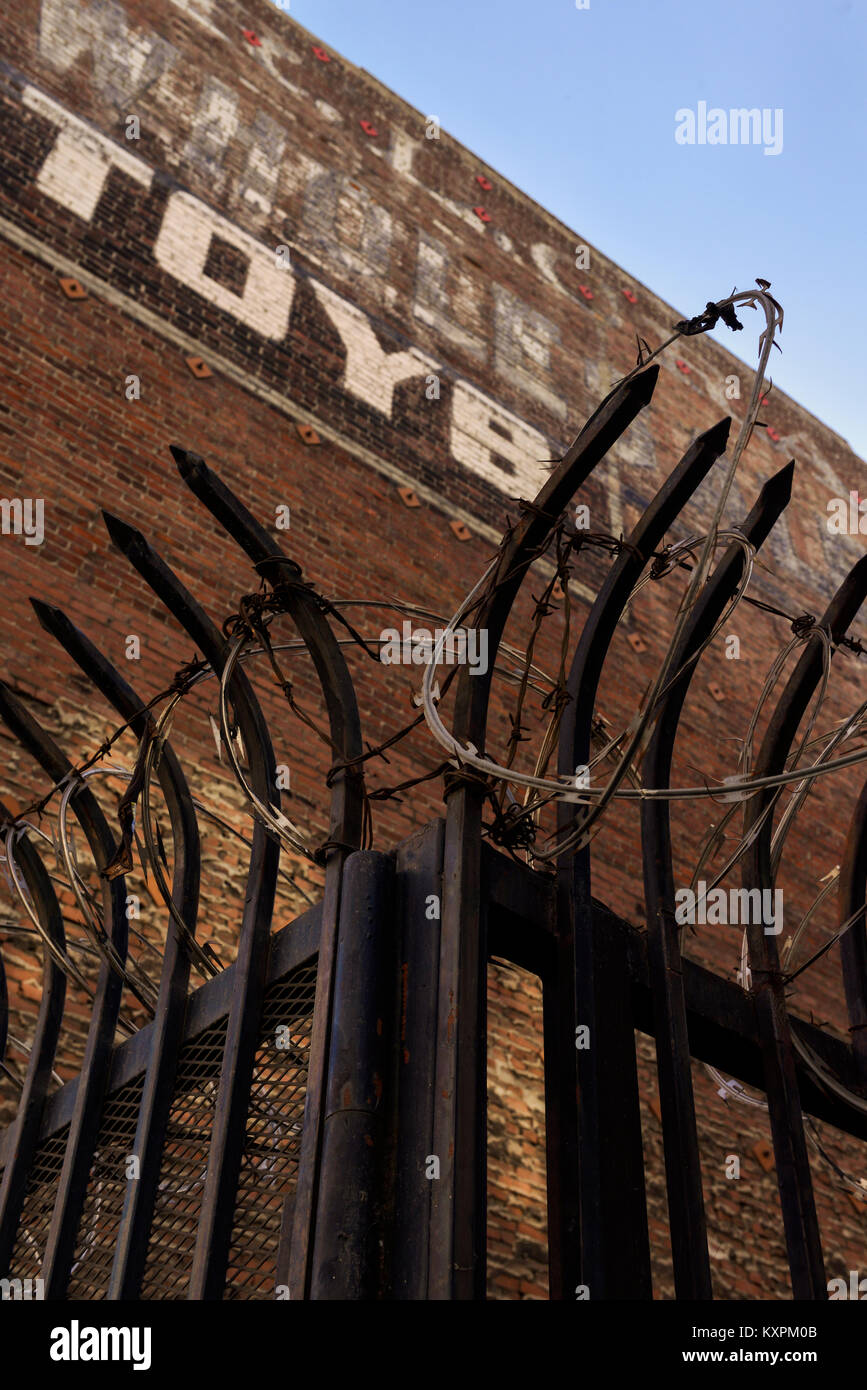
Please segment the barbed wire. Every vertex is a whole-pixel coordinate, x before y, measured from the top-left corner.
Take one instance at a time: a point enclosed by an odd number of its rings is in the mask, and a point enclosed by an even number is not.
[[[655,351],[639,339],[637,366],[612,387],[606,400],[680,337],[709,331],[719,320],[738,328],[735,305],[761,309],[766,317],[750,399],[706,532],[663,545],[652,553],[624,608],[624,616],[647,585],[664,583],[682,572],[686,580],[663,655],[635,715],[623,729],[613,731],[599,712],[593,713],[590,770],[609,769],[606,785],[577,787],[575,779],[546,776],[570,699],[567,677],[574,597],[571,582],[575,563],[587,552],[616,557],[636,548],[623,536],[573,527],[565,511],[553,519],[528,499],[517,499],[518,517],[506,519],[505,534],[483,574],[435,639],[414,704],[420,712],[352,759],[342,759],[330,733],[299,699],[283,654],[310,656],[304,640],[276,642],[273,627],[301,595],[343,631],[335,640],[380,665],[384,639],[364,635],[345,614],[350,608],[383,609],[444,622],[440,615],[397,597],[327,598],[288,561],[273,583],[260,569],[259,589],[242,595],[221,626],[227,644],[219,676],[198,655],[181,665],[166,686],[42,794],[1,827],[12,886],[50,957],[84,990],[90,985],[68,951],[84,949],[79,942],[60,952],[38,922],[15,857],[15,840],[24,833],[45,834],[27,818],[41,820],[59,796],[57,851],[82,919],[88,949],[109,960],[143,1008],[154,1010],[155,984],[139,965],[117,960],[97,912],[95,898],[75,861],[69,817],[77,794],[142,714],[148,716],[132,772],[110,769],[129,783],[115,811],[119,831],[116,852],[101,874],[108,880],[134,869],[134,845],[144,870],[153,869],[158,890],[199,973],[213,975],[221,966],[185,922],[166,879],[168,861],[152,800],[151,783],[179,706],[204,680],[218,681],[215,738],[251,814],[294,855],[321,868],[333,841],[315,842],[281,810],[276,792],[265,799],[255,791],[232,707],[235,673],[263,658],[279,695],[302,728],[329,751],[331,760],[323,781],[330,788],[338,776],[355,777],[363,795],[362,847],[374,843],[373,802],[400,801],[403,793],[442,777],[446,793],[467,780],[482,788],[491,819],[483,824],[483,834],[518,860],[544,870],[590,843],[603,827],[606,812],[614,801],[730,801],[732,805],[701,847],[692,885],[741,804],[765,789],[774,792],[758,821],[738,841],[712,886],[724,880],[772,816],[784,787],[793,786],[794,795],[771,841],[775,869],[803,802],[819,779],[867,760],[867,748],[832,757],[832,751],[861,731],[867,703],[828,733],[812,738],[827,697],[832,649],[864,656],[867,645],[854,635],[832,640],[811,612],[793,613],[748,593],[757,552],[737,528],[723,528],[722,519],[737,467],[767,395],[763,375],[783,319],[783,311],[760,280],[758,290],[733,295],[675,326],[673,334]],[[740,749],[737,776],[689,787],[646,787],[638,769],[655,717],[670,690],[707,650],[741,602],[789,624],[793,636],[774,657]],[[458,744],[438,713],[459,671],[456,666],[436,679],[449,639],[493,600],[498,589],[523,579],[537,565],[546,571],[540,590],[531,597],[525,649],[499,644],[491,675],[517,689],[501,761]],[[780,773],[751,776],[753,741],[758,722],[788,658],[798,647],[819,640],[823,646],[822,680],[806,730]],[[746,557],[739,586],[713,629],[679,667],[675,656],[720,544],[741,545]],[[367,788],[363,772],[373,763],[389,766],[389,754],[425,724],[448,757],[392,783]],[[519,524],[531,516],[545,516],[544,537],[515,566],[502,563]],[[549,618],[561,617],[556,674],[550,675],[535,660]],[[577,808],[540,846],[544,811],[560,800]],[[849,922],[797,969],[784,976],[790,985],[814,966],[849,927]],[[545,730],[536,741],[531,728],[531,696]],[[143,843],[136,835],[136,807],[141,807]],[[799,936],[814,915],[815,903],[799,926]],[[809,766],[800,760],[822,744]],[[138,933],[141,949],[157,950]],[[235,835],[230,821],[213,819]],[[804,1062],[818,1077],[816,1059]],[[280,869],[294,889],[301,885]]]

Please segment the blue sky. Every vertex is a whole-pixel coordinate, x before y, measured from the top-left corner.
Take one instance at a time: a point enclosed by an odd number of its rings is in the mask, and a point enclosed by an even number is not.
[[[865,187],[867,183],[867,17],[864,0],[689,0],[591,0],[587,10],[568,0],[273,0],[316,35],[423,112],[438,115],[444,129],[685,315],[764,276],[785,309],[781,356],[774,352],[774,382],[867,456]],[[680,145],[675,140],[675,112],[705,101],[709,108],[782,108],[782,151],[766,156],[761,145]],[[720,339],[753,362],[759,328],[736,341],[723,328]],[[759,316],[746,314],[747,331]]]

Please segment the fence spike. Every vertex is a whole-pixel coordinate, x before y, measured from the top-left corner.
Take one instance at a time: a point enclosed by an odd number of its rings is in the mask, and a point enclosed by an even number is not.
[[[225,1284],[233,1220],[263,996],[280,846],[257,818],[254,827],[243,918],[236,957],[237,983],[230,1010],[217,1099],[211,1134],[207,1172],[188,1292],[189,1299],[220,1299]],[[226,666],[229,645],[205,611],[138,530],[110,513],[102,513],[111,538],[195,642],[219,677]],[[260,705],[244,672],[236,668],[232,675],[229,692],[250,759],[251,786],[264,804],[279,811],[280,796],[276,784],[276,766],[268,729]]]
[[[648,933],[648,957],[653,990],[656,1045],[675,1285],[678,1299],[710,1299],[712,1291],[690,1061],[689,1042],[678,929],[676,924],[669,802],[654,799],[642,805],[641,823]],[[681,672],[661,701],[658,718],[641,768],[645,786],[668,787],[680,714],[698,663],[693,659],[717,624],[741,581],[747,561],[742,546],[731,543],[695,603],[672,662],[672,670]],[[759,550],[790,499],[793,470],[792,462],[766,482],[741,529],[748,541]]]
[[[763,1043],[768,1101],[794,1299],[827,1300],[827,1288],[790,1031],[776,940],[760,922],[747,926],[753,995]],[[754,767],[755,778],[782,772],[799,725],[822,676],[824,644],[819,632],[810,637],[771,717]],[[867,594],[867,556],[851,569],[816,626],[826,630],[834,646],[846,632]],[[769,812],[744,856],[742,880],[744,888],[772,891],[771,847],[772,817]],[[773,788],[764,788],[746,802],[744,829],[748,835],[777,796]]]
[[[128,937],[123,876],[103,882],[104,928],[113,958],[105,954],[100,969],[77,1094],[47,1241],[42,1270],[46,1298],[64,1298],[96,1143],[123,982],[114,961],[125,964]],[[21,743],[56,783],[73,772],[72,765],[59,747],[5,684],[0,681],[0,715]],[[74,791],[70,803],[81,824],[100,872],[115,854],[115,839],[93,793],[83,784]]]
[[[338,945],[343,864],[350,849],[361,848],[364,806],[363,764],[337,771],[332,780],[330,843],[333,847],[327,854],[316,995],[307,1088],[306,1116],[295,1205],[289,1279],[294,1298],[305,1298],[311,1289],[336,1280],[328,1252],[316,1253],[317,1210],[322,1212],[323,1230],[343,1207],[351,1176],[334,1166],[322,1175],[318,1192],[314,1175],[319,1172],[327,1089],[335,1085],[330,1069],[340,1063],[332,1058],[334,979]],[[170,449],[184,482],[253,562],[259,574],[283,595],[286,608],[311,656],[328,712],[330,737],[338,770],[363,755],[362,730],[355,691],[346,663],[317,596],[303,583],[301,567],[289,558],[220,477],[197,455],[174,444]],[[366,1277],[350,1259],[339,1276],[363,1284]],[[351,1297],[351,1283],[334,1285]],[[317,1266],[325,1261],[326,1275]]]
[[[6,1138],[8,1156],[0,1186],[0,1277],[8,1277],[22,1210],[29,1171],[36,1151],[45,1098],[49,1087],[62,1022],[66,988],[66,973],[48,949],[44,949],[42,993],[22,1090],[15,1115]],[[24,833],[18,840],[17,851],[24,880],[43,931],[59,952],[64,952],[66,944],[61,910],[51,879],[37,850]],[[7,806],[0,800],[0,820],[11,824],[13,817]]]
[[[182,768],[169,742],[164,743],[157,774],[167,804],[173,836],[175,866],[171,891],[174,909],[170,911],[149,1062],[139,1110],[133,1151],[140,1164],[140,1178],[126,1185],[108,1297],[126,1299],[139,1296],[169,1112],[185,1011],[191,959],[210,977],[214,969],[195,941],[200,875],[200,845],[195,809]],[[141,740],[154,732],[157,723],[145,704],[103,653],[59,608],[31,597],[31,603],[43,628],[52,635]],[[151,858],[151,868],[158,874],[160,866]]]
[[[592,906],[590,849],[587,845],[573,855],[562,854],[558,867],[558,929],[561,957],[559,969],[573,991],[573,1023],[589,1026],[592,1047],[578,1052],[572,1039],[571,1055],[577,1065],[580,1106],[575,1106],[575,1083],[564,1085],[561,1104],[578,1136],[577,1174],[559,1184],[565,1196],[563,1248],[569,1247],[566,1232],[579,1225],[579,1212],[569,1209],[569,1193],[581,1192],[580,1268],[574,1268],[577,1252],[571,1253],[566,1286],[579,1282],[590,1287],[593,1297],[651,1297],[650,1262],[633,1026],[627,1013],[612,1010],[602,996],[615,984],[595,937]],[[565,777],[589,762],[594,704],[605,657],[633,588],[666,533],[727,446],[731,420],[726,417],[695,439],[642,515],[608,573],[587,618],[572,661],[567,684],[569,699],[559,731],[558,770]],[[703,1212],[700,1202],[692,1204],[698,1250],[702,1245]],[[573,818],[569,804],[558,805],[558,830],[565,832]],[[624,1082],[615,1093],[610,1086],[610,1069],[614,1054]],[[563,1071],[568,1082],[569,1062],[564,1058]]]
[[[485,1288],[485,1103],[479,1077],[484,1075],[486,1016],[486,926],[482,902],[480,869],[483,790],[479,783],[461,780],[448,791],[445,835],[433,1150],[442,1157],[441,1177],[432,1190],[429,1297],[483,1299]],[[659,370],[656,364],[613,389],[595,411],[501,547],[486,598],[474,622],[488,633],[488,671],[471,676],[465,666],[458,677],[453,726],[457,740],[484,749],[492,673],[507,619],[527,571],[571,497],[652,397]]]

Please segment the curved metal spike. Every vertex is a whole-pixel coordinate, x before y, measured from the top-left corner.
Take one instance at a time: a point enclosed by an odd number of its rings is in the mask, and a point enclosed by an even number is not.
[[[5,1061],[6,1048],[8,1037],[9,1007],[8,990],[4,962],[0,951],[0,1062]]]
[[[64,1298],[95,1146],[124,981],[107,955],[101,964],[71,1123],[45,1250],[42,1270],[46,1298]],[[37,760],[56,783],[74,773],[66,755],[5,684],[0,681],[0,715],[25,749]],[[102,872],[115,853],[115,840],[98,803],[85,784],[75,789],[70,802],[84,831],[98,869]],[[125,909],[125,882],[122,876],[103,881],[104,927],[116,959],[125,962],[128,933]]]
[[[841,964],[848,1012],[853,1053],[862,1085],[867,1086],[867,930],[864,916],[867,893],[867,782],[862,789],[851,820],[840,870],[838,889],[838,919],[841,927],[857,913],[861,914],[840,939]]]
[[[147,1072],[139,1111],[133,1151],[139,1160],[140,1178],[127,1184],[108,1293],[110,1299],[133,1299],[139,1297],[152,1215],[182,1033],[199,898],[200,868],[200,841],[194,806],[182,768],[168,741],[163,746],[157,774],[168,808],[174,846],[174,870],[171,892],[181,920],[180,924],[170,913]],[[30,601],[43,628],[53,636],[142,741],[155,728],[156,721],[141,699],[94,643],[58,608],[31,597]]]
[[[572,776],[576,765],[586,763],[590,753],[592,720],[596,694],[606,654],[632,589],[667,531],[708,473],[716,460],[725,452],[732,420],[727,417],[697,437],[645,511],[607,575],[589,613],[574,655],[568,679],[571,718],[562,722],[559,749],[559,772]]]
[[[589,847],[572,856],[562,856],[558,868],[558,971],[571,994],[570,1030],[564,1024],[561,1111],[570,1116],[565,1131],[579,1140],[577,1154],[573,1142],[561,1148],[561,1163],[571,1163],[574,1171],[559,1173],[561,1245],[568,1262],[563,1278],[567,1289],[580,1282],[595,1290],[598,1297],[651,1297],[651,1282],[633,1026],[602,1003],[602,961],[594,947]],[[574,653],[567,684],[570,700],[561,723],[557,770],[566,777],[589,761],[594,704],[605,657],[633,588],[665,534],[727,446],[731,420],[726,417],[696,439],[646,509],[599,590]],[[575,1024],[588,1025],[593,1046],[578,1053],[575,1045]],[[612,1094],[608,1079],[615,1064],[626,1079],[617,1096]],[[558,804],[558,828],[565,830],[571,819],[571,807]],[[577,1063],[581,1105],[576,1108],[574,1067]],[[624,1241],[635,1251],[635,1259],[624,1260]],[[580,1221],[576,1202],[581,1189]]]
[[[62,1021],[66,987],[66,974],[45,948],[40,1004],[22,1090],[15,1117],[6,1136],[7,1158],[0,1187],[0,1277],[8,1277],[25,1194],[27,1178],[37,1145],[44,1103],[51,1077]],[[36,848],[23,834],[17,846],[23,878],[44,932],[61,952],[65,950],[65,935],[61,910],[49,875]],[[0,820],[8,823],[15,819],[8,807],[0,800]]]
[[[340,768],[363,755],[361,724],[354,687],[342,652],[313,591],[301,583],[301,568],[287,557],[239,499],[201,457],[174,445],[170,448],[184,482],[255,564],[258,572],[285,596],[286,608],[313,660],[328,712],[331,741],[339,769],[332,780],[330,840],[334,848],[327,854],[314,1014],[307,1081],[305,1118],[295,1200],[289,1283],[293,1298],[308,1298],[324,1280],[330,1298],[352,1298],[364,1284],[364,1271],[375,1254],[353,1214],[366,1178],[346,1170],[345,1158],[338,1164],[321,1162],[326,1126],[326,1093],[339,1090],[334,1078],[335,1059],[332,1055],[332,1020],[343,864],[352,849],[361,849],[364,811],[363,766]],[[336,1239],[345,1254],[337,1271],[329,1254],[318,1259],[317,1249],[333,1251]]]
[[[280,847],[257,818],[254,827],[243,918],[235,966],[236,982],[228,1023],[209,1151],[209,1157],[188,1294],[189,1299],[220,1299],[225,1283],[237,1189],[264,989]],[[103,515],[111,538],[196,643],[218,676],[225,668],[228,645],[202,607],[137,529],[104,511]],[[275,760],[264,715],[243,670],[234,670],[229,690],[249,760],[252,788],[264,803],[279,810]]]
[[[660,1102],[662,1117],[675,1288],[679,1299],[711,1299],[712,1291],[695,1114],[678,928],[675,919],[675,901],[669,803],[661,799],[642,803],[642,843],[648,930],[648,958],[654,1005]],[[665,694],[642,768],[643,785],[660,788],[669,786],[674,745],[681,712],[698,663],[693,659],[715,628],[742,581],[746,563],[743,547],[733,542],[698,597],[674,657],[671,669],[682,672]],[[794,465],[793,461],[766,482],[740,530],[758,551],[790,500]]]
[[[465,667],[458,682],[453,730],[456,738],[483,748],[489,695],[496,652],[512,606],[530,565],[537,557],[539,545],[576,491],[652,397],[658,377],[658,368],[653,366],[613,393],[594,413],[539,493],[527,513],[514,529],[499,557],[490,596],[478,615],[478,625],[487,629],[489,658],[487,671],[471,678]]]
[[[485,1200],[485,1108],[479,1097],[479,1076],[484,1074],[487,947],[480,886],[480,848],[484,792],[478,784],[458,780],[448,792],[445,837],[436,1067],[432,1151],[441,1156],[441,1178],[432,1188],[429,1284],[429,1298],[484,1298]],[[488,633],[488,671],[471,676],[466,666],[458,677],[453,727],[456,738],[483,751],[492,676],[499,644],[510,612],[525,575],[558,518],[578,488],[651,398],[659,373],[655,365],[614,390],[596,410],[501,548],[487,598],[474,622]]]
[[[331,736],[337,756],[344,761],[360,756],[363,751],[360,717],[354,686],[343,654],[333,634],[315,594],[303,584],[295,583],[286,587],[287,610],[309,651],[318,676],[328,712]],[[281,584],[290,572],[293,580],[301,580],[301,568],[284,554],[274,540],[224,482],[199,456],[173,445],[171,451],[184,482],[253,562],[259,572],[274,586]],[[360,848],[363,797],[358,780],[349,779],[340,818],[340,839],[355,848]],[[348,780],[341,771],[332,779],[335,785],[342,786]]]
[[[747,925],[752,987],[765,1060],[766,1087],[794,1294],[795,1299],[826,1300],[827,1289],[792,1045],[775,935],[767,933],[761,920]],[[757,778],[782,771],[799,725],[822,676],[824,644],[819,633],[809,640],[769,722],[753,773]],[[867,556],[852,568],[819,622],[836,646],[856,615],[867,593]],[[772,893],[771,842],[774,818],[769,812],[744,857],[742,883],[747,890]],[[744,833],[750,833],[775,798],[774,788],[764,788],[746,802]],[[773,923],[774,933],[782,928],[782,923]]]

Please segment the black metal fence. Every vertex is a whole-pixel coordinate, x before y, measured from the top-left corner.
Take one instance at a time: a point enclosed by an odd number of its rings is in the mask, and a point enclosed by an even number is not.
[[[650,1255],[634,1030],[656,1038],[674,1276],[679,1299],[712,1297],[690,1059],[694,1057],[766,1093],[794,1298],[827,1297],[803,1113],[867,1138],[867,937],[867,792],[860,797],[845,850],[840,889],[841,948],[852,1043],[790,1016],[776,938],[759,919],[747,927],[748,969],[736,984],[682,957],[669,819],[671,766],[680,717],[701,653],[745,588],[752,560],[790,500],[792,464],[768,480],[712,571],[701,575],[641,724],[619,742],[615,770],[603,788],[590,785],[596,695],[607,651],[636,584],[683,559],[660,545],[728,441],[726,420],[694,442],[617,553],[577,642],[557,715],[557,779],[527,773],[521,808],[484,755],[494,662],[514,600],[533,563],[552,559],[568,503],[653,395],[657,367],[636,370],[606,398],[505,538],[484,583],[458,615],[489,635],[488,672],[457,676],[444,816],[387,853],[365,848],[364,746],[355,691],[332,623],[336,615],[224,484],[196,456],[173,450],[183,479],[251,560],[263,585],[222,632],[138,531],[107,515],[109,534],[203,655],[174,681],[170,707],[208,671],[219,681],[224,745],[253,812],[253,832],[236,961],[219,971],[196,937],[200,858],[196,807],[167,735],[168,718],[141,700],[98,648],[55,607],[35,603],[38,619],[137,734],[141,749],[115,829],[106,820],[86,777],[8,687],[0,687],[0,715],[81,826],[102,879],[100,918],[74,864],[65,866],[100,957],[82,1066],[77,1077],[58,1088],[51,1082],[68,978],[78,969],[67,948],[61,907],[33,823],[1,807],[10,880],[44,944],[43,994],[15,1119],[0,1137],[0,1277],[43,1279],[47,1298],[310,1298],[481,1299],[486,1291],[486,965],[493,955],[536,973],[543,986],[550,1298],[651,1298]],[[325,869],[321,901],[276,933],[271,922],[281,849],[303,850],[296,828],[282,811],[268,726],[241,661],[257,640],[288,700],[293,698],[267,634],[267,619],[289,613],[321,681],[332,753],[330,834],[313,858]],[[754,764],[730,793],[745,809],[739,859],[746,891],[773,889],[779,857],[772,816],[780,787],[810,782],[790,756],[808,706],[867,591],[867,559],[854,567],[819,621],[800,630],[803,652],[777,703]],[[647,929],[639,932],[591,896],[591,840],[603,806],[626,788],[638,757]],[[123,873],[131,872],[135,807],[169,915],[161,976],[152,992],[129,954]],[[171,819],[173,871],[154,835],[148,799],[156,775]],[[115,1044],[123,990],[149,1002],[152,1021]],[[545,803],[557,810],[555,850],[545,859],[533,846]],[[190,991],[191,963],[211,976]],[[425,713],[435,704],[428,670]]]

